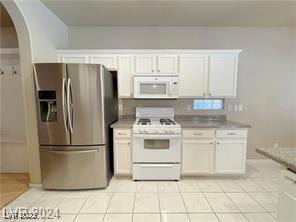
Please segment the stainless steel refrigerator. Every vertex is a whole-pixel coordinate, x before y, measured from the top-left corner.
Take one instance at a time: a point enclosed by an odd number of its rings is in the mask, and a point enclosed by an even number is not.
[[[109,72],[103,65],[87,64],[41,63],[43,64],[34,64],[34,70],[36,91],[38,118],[38,130],[40,150],[40,156],[42,180],[42,186],[46,189],[79,189],[102,188],[107,186],[112,173],[111,169],[112,161],[112,132],[109,125],[118,119],[117,85],[116,76]]]

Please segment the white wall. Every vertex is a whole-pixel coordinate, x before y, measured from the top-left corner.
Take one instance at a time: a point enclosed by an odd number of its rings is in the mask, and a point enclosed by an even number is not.
[[[206,112],[186,111],[187,104],[192,104],[192,100],[162,101],[153,101],[123,100],[123,114],[133,114],[135,105],[174,105],[178,114],[227,114],[229,119],[248,123],[252,125],[249,135],[248,154],[248,158],[263,158],[254,151],[256,147],[273,145],[273,143],[278,142],[282,145],[292,146],[296,144],[294,140],[296,132],[293,127],[293,123],[292,119],[295,118],[293,110],[293,105],[295,98],[292,91],[295,87],[292,83],[295,73],[293,73],[293,47],[295,30],[288,28],[246,27],[141,27],[69,27],[70,48],[150,48],[182,48],[213,49],[242,49],[243,51],[240,56],[238,84],[238,94],[237,99],[227,100],[227,103],[234,104],[240,103],[244,105],[244,112]]]
[[[296,30],[294,33],[294,57],[293,55],[294,61],[294,68],[293,72],[294,80],[293,86],[294,90],[294,100],[293,98],[294,104],[294,132],[293,130],[294,134],[294,143],[296,146]]]
[[[31,42],[33,62],[53,62],[57,61],[56,49],[61,48],[68,47],[68,27],[55,15],[42,3],[38,0],[32,1],[25,1],[17,0],[16,2],[24,17],[28,27],[30,34],[31,38]]]
[[[12,0],[10,1],[1,1],[11,17],[16,28],[20,51],[21,75],[23,90],[25,112],[26,134],[27,152],[30,176],[30,182],[33,184],[41,183],[40,163],[39,154],[39,149],[37,129],[37,120],[35,100],[34,80],[32,70],[32,62],[52,62],[57,61],[56,48],[63,48],[68,46],[68,35],[67,26],[59,19],[38,0],[20,1],[22,0]]]

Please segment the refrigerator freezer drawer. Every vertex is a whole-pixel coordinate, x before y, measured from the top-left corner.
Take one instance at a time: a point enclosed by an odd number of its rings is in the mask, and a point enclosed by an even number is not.
[[[158,163],[148,164],[134,163],[133,166],[133,180],[180,180],[180,172],[181,172],[179,163]]]
[[[108,177],[106,168],[107,166],[105,156],[106,149],[104,145],[99,147],[92,147],[92,150],[86,150],[84,146],[79,150],[73,150],[69,151],[61,150],[52,150],[53,147],[40,148],[41,167],[42,175],[42,187],[45,189],[80,189],[103,188],[108,185]]]

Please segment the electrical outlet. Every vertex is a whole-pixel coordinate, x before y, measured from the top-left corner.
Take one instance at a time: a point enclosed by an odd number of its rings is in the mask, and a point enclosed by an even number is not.
[[[191,109],[191,105],[189,103],[187,106],[187,111],[190,111]]]
[[[232,110],[232,105],[230,103],[227,107],[227,109],[230,113]]]
[[[241,111],[243,111],[243,105],[241,104],[238,105],[238,110]]]
[[[274,148],[278,148],[279,147],[279,143],[277,142],[276,142],[273,144]]]
[[[234,111],[238,111],[238,105],[234,105]]]

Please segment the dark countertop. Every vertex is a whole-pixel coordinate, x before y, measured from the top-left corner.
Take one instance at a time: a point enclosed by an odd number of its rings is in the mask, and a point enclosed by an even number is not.
[[[250,128],[251,126],[247,124],[230,121],[226,120],[226,116],[211,116],[214,117],[210,120],[206,119],[205,120],[203,116],[176,116],[175,118],[176,122],[180,124],[182,128],[212,128],[227,129],[246,128]],[[130,128],[132,127],[135,120],[135,116],[122,116],[119,120],[111,125],[111,128]]]
[[[296,173],[296,147],[271,147],[267,148],[257,148],[256,151],[257,152],[262,155],[279,163]]]
[[[175,118],[176,122],[180,124],[182,128],[213,128],[226,129],[245,128],[250,128],[251,126],[247,124],[231,121],[227,120],[226,117],[221,116],[213,116],[213,120],[205,119],[201,116],[176,116]]]

